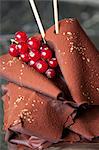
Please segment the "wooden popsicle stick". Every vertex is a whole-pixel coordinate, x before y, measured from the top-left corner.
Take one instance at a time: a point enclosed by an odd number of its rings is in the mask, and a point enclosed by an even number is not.
[[[40,32],[43,39],[44,43],[46,43],[45,38],[44,40],[45,36],[45,33],[41,20],[36,7],[34,0],[29,0],[30,4],[32,8],[32,10],[36,19]]]
[[[56,34],[59,34],[59,30],[58,17],[58,0],[53,0],[54,15],[55,24],[55,28]]]

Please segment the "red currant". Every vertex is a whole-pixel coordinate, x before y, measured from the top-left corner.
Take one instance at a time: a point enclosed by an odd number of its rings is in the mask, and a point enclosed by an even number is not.
[[[15,44],[11,44],[9,50],[9,54],[14,57],[17,57],[19,54],[17,47],[17,45]]]
[[[45,74],[46,74],[48,78],[54,78],[56,74],[55,70],[53,69],[48,69]]]
[[[29,66],[32,67],[36,68],[35,67],[35,61],[31,60],[29,62]]]
[[[50,48],[45,44],[43,44],[40,48],[40,50],[48,50]]]
[[[37,38],[33,37],[30,37],[27,42],[30,49],[33,50],[31,49],[38,50],[40,46],[40,42]]]
[[[44,50],[46,49],[42,49],[41,52],[41,58],[48,60],[52,58],[52,51],[50,49]]]
[[[26,33],[22,31],[19,31],[15,33],[15,41],[20,42],[26,42],[27,40],[27,34]]]
[[[19,53],[23,54],[27,52],[28,52],[28,45],[27,44],[22,42],[23,43],[19,43],[17,46]]]
[[[49,60],[49,66],[53,68],[57,67],[58,63],[56,58],[53,58]]]
[[[36,61],[40,59],[41,57],[41,55],[39,51],[30,51],[29,54],[30,59],[34,61]]]
[[[46,61],[42,60],[38,60],[35,65],[36,65],[36,70],[41,73],[43,73],[48,69],[48,65]]]
[[[29,60],[29,54],[27,53],[22,54],[20,55],[21,59],[25,62],[29,62],[30,58]]]

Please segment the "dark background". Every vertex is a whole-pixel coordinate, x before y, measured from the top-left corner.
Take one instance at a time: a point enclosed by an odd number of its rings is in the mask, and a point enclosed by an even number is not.
[[[30,7],[28,0],[0,0],[0,55],[7,52],[8,47],[9,43],[9,39],[13,37],[15,35],[13,35],[16,31],[23,30],[27,32],[29,34],[33,34],[37,32],[38,32],[38,28],[31,10]],[[99,0],[59,0],[59,18],[60,20],[64,18],[73,17],[79,18],[78,19],[82,26],[90,37],[94,43],[97,47],[99,50]],[[53,25],[54,21],[53,17],[53,13],[52,0],[35,0],[38,10],[42,20],[43,24],[45,28],[46,29],[52,25]],[[3,122],[3,105],[1,100],[0,103],[0,150],[7,150],[7,146],[5,142],[4,141],[4,131],[2,130]],[[4,82],[5,84],[5,81],[1,79],[0,82],[0,83]]]

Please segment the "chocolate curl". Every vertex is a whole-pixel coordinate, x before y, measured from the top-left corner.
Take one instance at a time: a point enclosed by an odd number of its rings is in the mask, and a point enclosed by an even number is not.
[[[21,87],[18,86],[12,83],[11,83],[6,86],[6,87],[8,90],[7,94],[8,94],[10,98],[9,109],[9,113],[7,125],[7,128],[14,132],[20,132],[20,133],[32,136],[33,135],[47,140],[51,142],[55,142],[60,141],[60,137],[61,138],[64,125],[65,123],[68,127],[70,124],[71,126],[72,122],[71,120],[71,124],[67,120],[69,116],[74,112],[74,109],[67,105],[63,105],[63,103],[59,101],[55,100],[52,99],[43,95],[37,93],[25,88]]]
[[[22,61],[17,58],[15,58],[9,55],[10,54],[6,54],[0,57],[0,76],[2,76],[12,82],[19,84],[20,86],[24,86],[39,92],[42,93],[43,93],[54,98],[57,98],[61,93],[60,89],[53,84],[50,80],[43,75],[41,74],[36,71],[34,70],[36,69],[31,68],[26,64],[22,62]]]
[[[74,124],[70,126],[70,129],[76,133],[89,140],[91,140],[96,137],[99,137],[99,106],[95,106],[93,107],[88,109],[82,112],[80,112],[82,113],[78,115],[80,116],[75,119],[75,123]]]
[[[84,31],[76,19],[65,19],[59,22],[60,29],[58,30],[60,31],[58,35],[54,33],[54,26],[53,26],[46,31],[46,36],[45,38],[48,43],[54,47],[54,48],[59,65],[66,82],[71,94],[73,99],[78,105],[78,106],[82,104],[87,103],[95,105],[99,105],[98,92],[99,94],[99,74],[98,76],[99,70],[99,54],[97,50]]]

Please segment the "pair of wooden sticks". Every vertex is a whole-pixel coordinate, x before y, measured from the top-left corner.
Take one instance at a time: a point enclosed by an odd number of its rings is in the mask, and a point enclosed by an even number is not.
[[[34,0],[29,0],[31,7],[37,22],[40,32],[44,42],[46,42],[44,38],[45,38],[45,33],[44,28],[42,24],[41,20],[36,7]],[[58,0],[53,0],[53,5],[54,13],[55,27],[56,34],[60,33],[59,32],[58,19]]]

